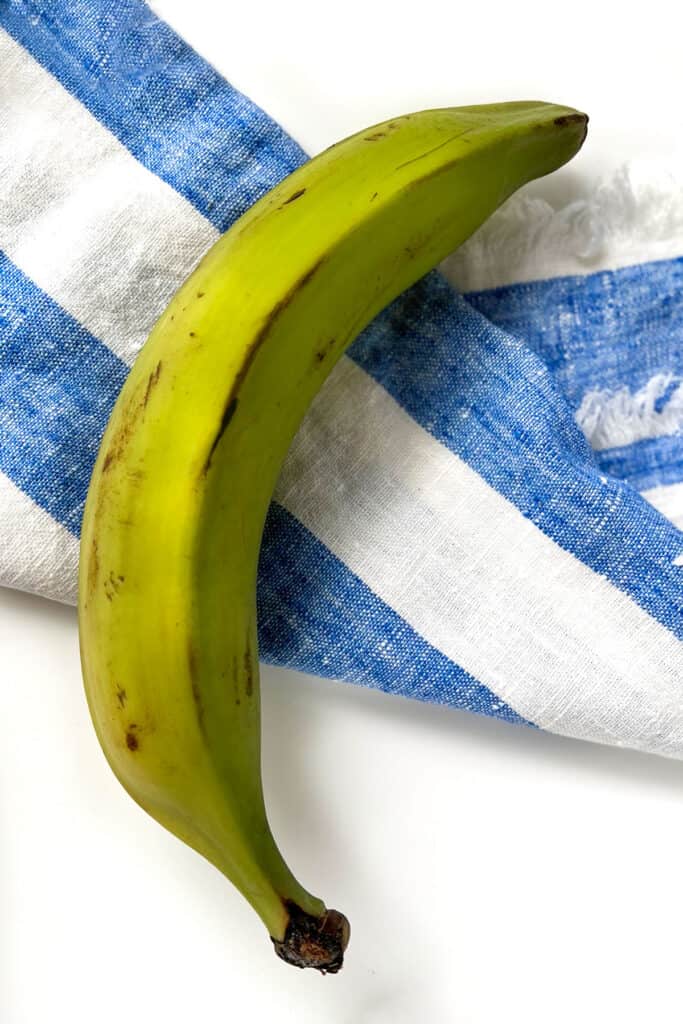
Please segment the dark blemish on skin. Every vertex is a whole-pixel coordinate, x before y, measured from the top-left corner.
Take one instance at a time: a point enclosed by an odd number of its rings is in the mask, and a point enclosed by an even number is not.
[[[98,543],[96,538],[92,541],[91,556],[88,569],[88,584],[91,591],[95,589],[99,572]]]
[[[579,123],[583,124],[587,123],[587,116],[576,112],[575,114],[562,115],[554,119],[554,124],[558,126],[565,126],[571,124],[575,124]]]
[[[125,706],[127,698],[126,690],[120,686],[116,690],[116,696],[119,708],[123,709]]]
[[[374,133],[363,137],[367,141],[375,141],[385,137],[387,131],[381,130],[383,131],[378,131]]]
[[[238,401],[237,395],[257,354],[280,315],[287,307],[302,288],[311,280],[326,261],[327,257],[323,256],[300,278],[296,281],[285,295],[271,310],[263,325],[254,338],[249,347],[240,370],[236,376],[227,400],[218,430],[213,440],[208,454],[201,471],[201,476],[205,476],[209,470],[214,452],[237,407]]]
[[[234,687],[235,703],[238,707],[241,703],[239,692],[239,685],[238,668],[237,655],[233,655],[232,662],[232,675]]]
[[[196,336],[196,332],[192,331],[190,331],[189,334],[190,337],[194,337]]]
[[[370,201],[372,201],[377,198],[379,194],[378,192],[374,192],[372,196]]]
[[[301,188],[295,192],[286,200],[280,205],[284,206],[287,205],[296,200],[305,194],[307,188]]]
[[[134,403],[128,402],[122,422],[115,433],[110,443],[102,465],[102,474],[106,473],[111,467],[120,460],[133,433],[133,428],[138,417],[144,409],[151,390],[158,379],[161,368],[161,361],[148,380],[147,389],[142,401]]]
[[[204,710],[201,692],[197,679],[198,668],[196,651],[191,641],[188,646],[188,663],[191,681],[191,693],[196,707],[198,723],[201,731],[204,733]]]
[[[574,114],[562,115],[554,120],[554,124],[559,127],[564,127],[569,125],[578,124],[583,125],[583,133],[577,148],[582,146],[587,136],[589,119],[587,115],[579,113]]]
[[[191,687],[192,696],[196,707],[198,724],[202,733],[204,733],[204,709],[200,690],[198,685],[193,679]]]
[[[125,582],[125,578],[124,576],[119,574],[118,577],[117,577],[120,582]]]
[[[333,348],[336,340],[335,338],[331,338],[319,349],[315,352],[315,358],[317,363],[322,363]]]
[[[149,376],[146,390],[143,401],[143,407],[146,406],[152,390],[158,381],[161,373],[162,365],[162,361],[159,361],[156,366],[155,370]]]
[[[214,453],[237,408],[238,402],[237,397],[230,397],[228,402],[223,412],[218,430],[212,443],[207,459],[205,463],[203,472],[206,473],[210,467],[211,461]]]
[[[198,299],[204,297],[205,293],[204,291],[197,291],[196,296]]]
[[[130,730],[126,734],[126,744],[129,750],[133,752],[139,750],[139,742],[137,738],[131,730],[137,727],[134,724],[130,726]]]
[[[124,581],[124,577],[120,576],[115,577],[114,573],[110,571],[108,579],[105,579],[103,584],[106,596],[109,601],[112,601],[113,597],[119,592],[121,586]]]
[[[297,292],[309,282],[325,261],[327,257],[323,256],[299,279],[282,300],[278,303],[273,312],[277,311],[278,313],[287,306]]]
[[[253,693],[253,668],[250,648],[248,646],[244,655],[245,687],[246,696],[251,697]]]
[[[415,240],[404,247],[404,252],[409,258],[413,258],[419,255],[424,246],[426,239],[424,238],[420,238]]]
[[[466,135],[471,131],[475,130],[475,126],[472,126],[451,136],[444,141],[421,154],[396,166],[396,171],[402,168],[420,160],[428,156],[446,146],[452,142]]]

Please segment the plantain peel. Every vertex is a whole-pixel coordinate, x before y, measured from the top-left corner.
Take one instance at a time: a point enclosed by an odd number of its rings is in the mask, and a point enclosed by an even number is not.
[[[256,619],[257,563],[266,513],[287,449],[311,401],[341,354],[379,311],[455,249],[518,187],[561,166],[580,149],[588,118],[571,108],[540,102],[517,102],[423,111],[393,118],[340,142],[305,164],[257,202],[209,251],[158,320],[125,383],[106,428],[89,487],[81,534],[79,592],[79,637],[84,685],[95,729],[110,766],[128,793],[155,819],[214,864],[242,893],[262,920],[280,957],[291,964],[331,973],[341,968],[349,934],[348,921],[300,885],[280,854],[267,820],[261,779],[259,677]]]

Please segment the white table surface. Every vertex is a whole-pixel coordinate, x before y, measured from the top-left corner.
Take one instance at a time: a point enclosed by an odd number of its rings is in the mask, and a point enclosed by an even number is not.
[[[683,917],[683,765],[662,759],[565,740],[528,729],[284,671],[263,671],[265,788],[272,825],[291,866],[306,885],[349,914],[353,933],[344,970],[336,978],[293,970],[274,958],[266,932],[247,904],[218,873],[139,810],[113,779],[96,742],[81,689],[75,610],[24,595],[0,591],[1,688],[4,726],[0,750],[0,1021],[4,1024],[236,1021],[312,1024],[637,1024],[681,1021],[680,934]],[[591,115],[589,142],[575,163],[542,187],[557,199],[625,158],[670,150],[681,127],[680,36],[672,19],[673,4],[652,0],[635,15],[617,4],[446,4],[425,0],[416,5],[350,0],[336,8],[313,2],[230,4],[217,0],[156,0],[155,8],[239,87],[275,116],[311,153],[379,119],[422,107],[521,98],[547,99],[580,107]]]

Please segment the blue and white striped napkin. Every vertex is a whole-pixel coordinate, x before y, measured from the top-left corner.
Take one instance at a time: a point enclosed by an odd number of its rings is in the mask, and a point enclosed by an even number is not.
[[[267,661],[583,738],[682,757],[683,746],[683,532],[683,402],[683,187],[677,178],[632,167],[558,212],[523,193],[511,200],[466,246],[377,317],[336,368],[296,439],[271,507],[262,556],[259,587],[260,642]],[[205,250],[257,198],[307,158],[272,120],[220,77],[139,0],[0,0],[0,582],[64,601],[75,601],[79,524],[97,446],[121,384],[156,317]]]

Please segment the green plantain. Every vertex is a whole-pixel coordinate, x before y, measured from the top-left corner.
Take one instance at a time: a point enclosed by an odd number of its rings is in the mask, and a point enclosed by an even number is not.
[[[339,970],[348,938],[347,920],[301,886],[284,862],[267,823],[261,780],[259,691],[255,593],[260,542],[267,509],[286,451],[310,402],[342,352],[380,310],[460,244],[519,186],[562,165],[579,150],[588,118],[572,109],[536,101],[426,111],[397,117],[340,142],[300,168],[260,200],[213,246],[161,316],[139,355],[113,410],[91,479],[82,528],[79,593],[81,659],[88,702],[99,740],[114,772],[131,796],[163,825],[202,854],[236,885],[259,914],[283,960],[329,972]]]

